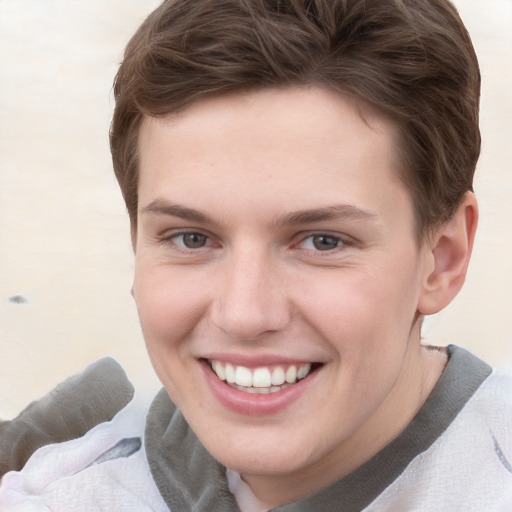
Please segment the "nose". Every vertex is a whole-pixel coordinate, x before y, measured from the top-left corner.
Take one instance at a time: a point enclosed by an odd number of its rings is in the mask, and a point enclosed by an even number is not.
[[[211,312],[212,320],[216,327],[223,331],[230,339],[242,341],[251,341],[264,334],[280,331],[288,325],[291,317],[291,309],[279,270],[278,266],[269,254],[256,254],[253,250],[234,255],[225,261],[216,281],[219,285]]]

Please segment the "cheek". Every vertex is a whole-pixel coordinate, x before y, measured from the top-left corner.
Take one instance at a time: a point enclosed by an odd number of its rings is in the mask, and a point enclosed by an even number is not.
[[[415,314],[418,297],[417,280],[415,268],[392,263],[388,265],[376,265],[355,269],[345,269],[337,274],[332,273],[319,276],[297,290],[296,297],[302,297],[301,308],[302,314],[324,337],[337,352],[358,359],[367,358],[375,354],[375,358],[380,357],[393,346],[401,351],[408,340],[410,330]]]
[[[191,333],[196,329],[205,308],[201,293],[191,280],[181,277],[179,272],[171,271],[170,267],[146,265],[137,262],[133,290],[143,335],[151,362],[157,375],[177,405],[182,408],[187,404],[187,396],[191,393],[190,378],[194,358],[190,357],[190,345]]]
[[[188,278],[164,266],[153,266],[136,262],[136,267],[133,290],[142,329],[149,352],[162,352],[179,350],[180,341],[187,336],[197,323],[204,309],[205,301],[198,280]]]

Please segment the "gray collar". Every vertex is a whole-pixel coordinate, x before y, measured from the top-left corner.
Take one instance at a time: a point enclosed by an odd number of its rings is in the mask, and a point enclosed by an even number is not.
[[[450,344],[448,348],[449,361],[442,375],[422,408],[402,433],[379,452],[356,470],[330,486],[303,499],[274,508],[272,512],[308,512],[312,510],[337,511],[342,503],[344,512],[358,512],[368,505],[403,472],[407,465],[419,454],[427,450],[446,429],[478,388],[491,372],[490,366],[463,349]],[[173,512],[238,512],[239,508],[228,488],[224,467],[209,454],[199,441],[181,413],[171,401],[166,391],[162,389],[155,398],[148,413],[145,436],[147,457],[154,480],[164,500]]]

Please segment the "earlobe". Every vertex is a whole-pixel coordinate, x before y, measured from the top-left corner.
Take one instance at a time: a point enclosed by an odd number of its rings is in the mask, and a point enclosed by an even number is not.
[[[424,249],[426,252],[425,257],[429,263],[427,267],[423,278],[422,289],[418,305],[418,311],[425,316],[436,313],[448,305],[458,293],[464,282],[472,250],[478,218],[478,208],[476,199],[473,193],[468,192],[463,202],[451,219],[437,229]]]

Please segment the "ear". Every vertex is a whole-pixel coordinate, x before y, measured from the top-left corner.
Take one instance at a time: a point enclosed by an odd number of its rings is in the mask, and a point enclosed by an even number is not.
[[[468,192],[465,197],[464,201],[451,219],[439,227],[429,239],[424,246],[426,266],[418,306],[419,314],[428,315],[436,313],[448,305],[458,293],[464,282],[472,250],[478,218],[478,206],[474,193]]]

